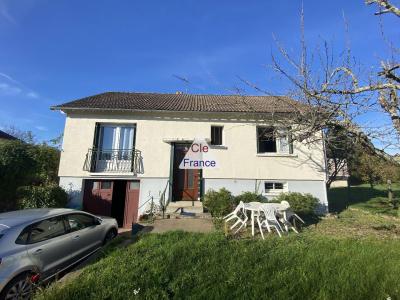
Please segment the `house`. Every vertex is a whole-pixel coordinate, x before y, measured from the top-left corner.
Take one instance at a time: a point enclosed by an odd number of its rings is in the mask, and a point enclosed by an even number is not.
[[[0,141],[5,140],[17,140],[17,138],[5,132],[0,130]]]
[[[203,194],[210,189],[218,190],[223,187],[238,195],[245,191],[255,191],[271,198],[282,192],[300,192],[314,194],[320,201],[322,211],[327,209],[326,185],[326,166],[323,142],[311,145],[291,141],[287,129],[283,127],[274,128],[271,122],[271,115],[278,116],[290,113],[296,103],[287,97],[258,96],[133,93],[109,92],[84,98],[52,107],[53,110],[60,110],[67,115],[59,170],[60,184],[71,194],[72,200],[70,205],[100,215],[110,215],[117,218],[121,226],[128,226],[140,216],[151,199],[158,201],[163,195],[173,201],[189,201],[193,205],[198,204]],[[203,140],[210,155],[216,161],[216,167],[192,168],[180,168],[180,164],[196,138]]]

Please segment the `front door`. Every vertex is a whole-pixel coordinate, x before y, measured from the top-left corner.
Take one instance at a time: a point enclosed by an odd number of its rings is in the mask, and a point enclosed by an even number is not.
[[[126,196],[125,203],[124,218],[123,227],[126,228],[131,228],[132,224],[132,223],[136,223],[138,220],[138,215],[139,197],[140,185],[140,181],[136,180],[137,181],[127,181],[126,188]]]
[[[85,180],[85,189],[83,203],[83,210],[87,211],[93,214],[103,216],[111,216],[112,199],[113,191],[113,182],[104,180],[99,181],[89,180]]]
[[[190,201],[198,200],[198,188],[199,170],[195,169],[179,169],[179,166],[185,155],[189,149],[190,145],[188,144],[176,144],[174,151],[173,177],[173,201],[179,201],[183,200]]]

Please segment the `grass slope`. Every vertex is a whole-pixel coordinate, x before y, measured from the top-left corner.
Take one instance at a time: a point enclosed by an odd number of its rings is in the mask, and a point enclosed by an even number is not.
[[[328,191],[329,207],[330,212],[340,212],[344,210],[348,207],[359,208],[373,213],[377,213],[395,216],[397,216],[397,211],[392,208],[387,197],[388,197],[387,185],[378,185],[373,188],[366,184],[357,186],[353,186],[349,189],[341,187],[342,188],[332,188]],[[392,189],[394,198],[399,198],[400,194],[400,184],[393,184]]]
[[[56,284],[37,295],[37,299],[185,299],[373,299],[400,298],[400,241],[393,239],[383,241],[367,239],[332,239],[318,234],[308,233],[287,236],[281,239],[273,237],[264,240],[240,240],[228,239],[219,233],[201,234],[178,232],[172,232],[164,234],[152,234],[143,236],[138,242],[127,247],[114,250],[106,258],[86,268],[78,278],[62,285]]]

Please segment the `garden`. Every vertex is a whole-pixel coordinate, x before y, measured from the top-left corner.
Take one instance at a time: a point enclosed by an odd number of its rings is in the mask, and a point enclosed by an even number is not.
[[[62,283],[56,283],[36,295],[37,299],[179,299],[187,298],[200,299],[250,298],[279,299],[400,299],[400,257],[399,246],[400,220],[396,211],[386,198],[386,185],[377,185],[372,189],[366,185],[348,188],[332,188],[329,193],[330,214],[322,218],[310,218],[308,223],[299,234],[290,233],[281,238],[271,233],[266,239],[252,238],[245,232],[239,235],[225,234],[223,230],[205,234],[175,231],[162,234],[140,234],[133,238],[125,236],[120,237],[109,246],[98,261],[85,268],[79,276]],[[206,204],[217,193],[225,195],[221,202],[252,200],[256,195],[249,193],[236,200],[228,191],[217,191],[209,198],[204,200]],[[215,204],[214,216],[225,213],[221,204]],[[400,190],[397,185],[393,189],[395,196]],[[134,239],[130,245],[125,244],[126,239]]]

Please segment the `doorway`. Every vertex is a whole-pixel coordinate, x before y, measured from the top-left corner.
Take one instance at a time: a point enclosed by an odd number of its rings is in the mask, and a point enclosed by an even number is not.
[[[190,144],[175,144],[174,150],[173,173],[173,193],[172,197],[173,201],[194,201],[198,200],[199,192],[199,176],[200,170],[196,169],[180,169],[179,166],[184,157],[189,149]]]
[[[112,217],[116,219],[119,227],[131,228],[132,224],[138,221],[139,198],[140,192],[140,180],[85,180],[85,184],[83,202],[83,210],[96,215]]]
[[[113,186],[112,202],[111,211],[111,217],[115,218],[118,222],[118,226],[121,227],[123,226],[124,216],[125,205],[126,193],[126,183],[128,182],[121,180],[115,180]]]

